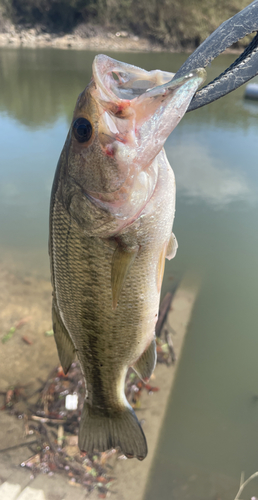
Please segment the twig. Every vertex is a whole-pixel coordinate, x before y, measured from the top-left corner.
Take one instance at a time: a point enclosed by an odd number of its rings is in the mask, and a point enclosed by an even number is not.
[[[24,424],[25,432],[25,436],[29,435],[30,432],[28,422],[28,415],[26,414],[24,414]]]
[[[51,435],[49,429],[48,429],[46,424],[41,422],[41,425],[45,432],[47,439],[49,443],[50,449],[55,453],[57,450],[57,448]]]
[[[169,333],[167,329],[165,329],[165,337],[168,347],[170,355],[172,365],[173,364],[176,362],[176,354],[174,348],[171,334]]]
[[[62,447],[64,438],[64,429],[63,425],[59,425],[58,427],[58,431],[57,444],[61,447]]]
[[[27,400],[31,399],[32,397],[41,392],[42,392],[43,389],[45,384],[43,385],[42,383],[42,386],[41,386],[29,395],[27,396]]]
[[[20,444],[5,448],[6,449],[0,449],[0,453],[15,449],[19,448],[20,447],[28,446],[28,447],[32,444],[38,443],[37,439],[32,441],[26,442]]]
[[[67,423],[67,420],[61,419],[54,419],[46,417],[42,417],[34,415],[30,415],[32,416],[28,417],[32,420],[37,421],[43,424],[48,423],[58,424],[62,424]]]
[[[257,477],[258,477],[258,472],[256,472],[252,475],[245,481],[241,484],[241,482],[243,478],[242,473],[241,474],[240,487],[234,500],[240,500],[240,496],[243,490],[248,483],[253,479]]]
[[[170,292],[168,292],[165,296],[160,306],[159,316],[158,320],[156,324],[156,336],[159,337],[160,337],[163,325],[164,325],[172,300],[173,296],[174,295]]]
[[[22,335],[22,339],[26,344],[30,345],[34,344],[33,343],[28,337],[24,335],[23,337]]]

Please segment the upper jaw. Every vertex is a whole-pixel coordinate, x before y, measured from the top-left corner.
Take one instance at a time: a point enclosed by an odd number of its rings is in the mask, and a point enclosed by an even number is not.
[[[178,79],[173,79],[174,74],[157,70],[149,72],[134,66],[114,60],[104,55],[99,55],[93,60],[93,77],[96,88],[94,96],[100,107],[99,139],[104,149],[110,141],[114,150],[114,142],[129,146],[135,149],[135,156],[138,162],[143,162],[149,164],[161,149],[166,139],[183,116],[196,90],[203,82],[206,76],[205,70],[201,68],[189,71]],[[107,154],[112,154],[109,146]]]
[[[248,34],[258,31],[258,0],[255,0],[253,3],[222,24],[194,51],[177,72],[174,78],[177,78],[191,70],[200,67],[205,68],[209,63],[226,49]],[[258,33],[244,51],[229,68],[221,74],[212,82],[198,91],[197,91],[190,104],[187,111],[191,111],[216,100],[239,87],[258,74]]]

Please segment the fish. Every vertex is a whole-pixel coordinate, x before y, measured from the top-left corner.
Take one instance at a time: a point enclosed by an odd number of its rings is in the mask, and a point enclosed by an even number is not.
[[[155,327],[158,316],[161,286],[164,272],[165,258],[174,258],[177,248],[177,241],[172,231],[175,209],[175,178],[163,148],[165,140],[182,118],[194,94],[205,78],[205,69],[199,68],[172,82],[173,73],[157,70],[147,71],[100,54],[93,61],[91,81],[77,99],[70,129],[56,169],[51,195],[49,248],[53,291],[52,313],[54,336],[61,365],[65,375],[77,356],[86,384],[86,394],[79,427],[79,448],[87,453],[117,448],[128,458],[144,459],[147,454],[147,442],[137,416],[125,397],[124,388],[127,371],[131,366],[143,381],[148,381],[155,367],[156,359]]]

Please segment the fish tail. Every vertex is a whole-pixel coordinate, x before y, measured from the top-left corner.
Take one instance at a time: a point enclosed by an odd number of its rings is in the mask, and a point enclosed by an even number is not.
[[[83,451],[91,453],[95,450],[102,452],[114,448],[119,447],[124,455],[128,458],[136,458],[143,461],[147,454],[147,444],[145,436],[140,424],[132,408],[128,405],[119,410],[113,412],[108,415],[103,412],[98,408],[93,407],[86,401],[85,401],[80,424],[79,435],[79,448]]]

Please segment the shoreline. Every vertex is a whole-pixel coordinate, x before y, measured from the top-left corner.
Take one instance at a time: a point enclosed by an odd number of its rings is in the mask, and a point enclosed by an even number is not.
[[[58,34],[47,32],[43,32],[37,28],[24,29],[12,25],[8,25],[5,32],[0,33],[0,47],[12,47],[16,48],[21,47],[31,48],[48,47],[63,49],[90,50],[103,50],[123,52],[129,51],[136,52],[160,52],[164,51],[175,52],[181,52],[173,48],[167,48],[160,44],[151,41],[146,38],[134,35],[125,31],[118,31],[114,32],[103,30],[101,28],[90,30],[84,37],[80,34],[83,30],[77,29],[72,33],[64,33]]]
[[[106,31],[99,26],[91,29],[91,25],[86,29],[86,33],[83,37],[81,34],[84,30],[79,28],[68,34],[63,33],[59,34],[44,32],[38,27],[27,29],[7,23],[5,27],[4,32],[0,32],[0,47],[9,47],[16,48],[20,47],[31,48],[44,48],[48,47],[66,50],[72,49],[79,50],[106,51],[129,52],[159,52],[182,53],[190,53],[195,50],[195,46],[186,48],[179,45],[175,46],[166,46],[154,41],[154,42],[145,37],[141,37],[125,31]],[[235,49],[228,49],[223,53],[228,54],[240,54],[245,47]]]

